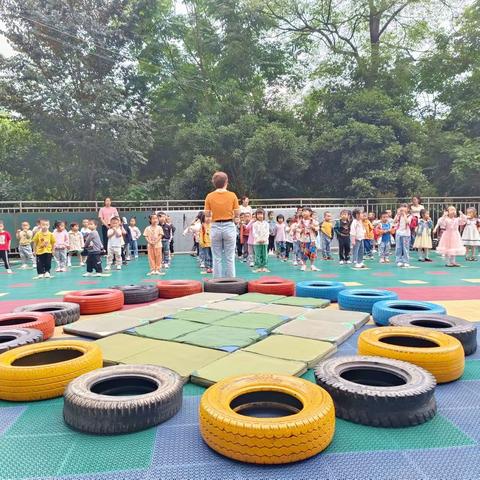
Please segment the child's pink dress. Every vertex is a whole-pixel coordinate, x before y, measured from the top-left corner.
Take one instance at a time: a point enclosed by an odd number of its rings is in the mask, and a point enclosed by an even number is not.
[[[448,217],[439,219],[440,227],[445,229],[442,235],[436,251],[443,255],[450,256],[465,255],[466,250],[463,244],[459,230],[459,226],[466,224],[466,218],[463,214],[462,216],[452,218]]]

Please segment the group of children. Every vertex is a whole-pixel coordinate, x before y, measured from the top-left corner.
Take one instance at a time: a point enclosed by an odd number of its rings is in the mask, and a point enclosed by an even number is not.
[[[54,229],[50,232],[50,220],[40,219],[32,230],[28,222],[22,222],[21,227],[16,233],[18,244],[18,251],[21,263],[20,269],[31,269],[36,265],[38,279],[51,277],[52,259],[56,262],[56,272],[66,272],[72,265],[73,256],[79,257],[79,266],[87,266],[84,276],[103,275],[102,257],[106,255],[106,272],[114,268],[118,271],[132,259],[138,259],[138,242],[142,235],[134,217],[127,223],[126,217],[111,217],[107,232],[107,245],[105,246],[97,230],[98,223],[97,219],[83,219],[81,228],[77,222],[71,223],[68,232],[64,221],[55,222]],[[163,212],[158,212],[149,216],[150,225],[145,228],[143,235],[146,240],[150,271],[147,275],[163,275],[165,269],[170,267],[170,260],[173,256],[173,234],[175,230],[168,215]],[[9,259],[12,237],[5,229],[4,223],[0,220],[0,258],[4,263],[7,273],[13,273]]]

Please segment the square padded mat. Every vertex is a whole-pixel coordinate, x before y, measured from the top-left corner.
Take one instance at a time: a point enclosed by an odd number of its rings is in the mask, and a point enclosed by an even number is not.
[[[336,352],[337,348],[335,344],[327,342],[292,336],[276,334],[278,335],[272,335],[254,344],[244,348],[243,351],[289,360],[305,362],[310,369],[314,366],[321,360],[331,355]]]
[[[205,292],[172,299],[168,299],[162,302],[164,304],[170,307],[177,307],[180,309],[184,309],[200,307],[212,303],[226,300],[231,298],[235,298],[239,295],[233,294],[226,294],[216,293]]]
[[[320,308],[324,308],[330,305],[330,301],[325,299],[305,297],[295,297],[289,296],[291,297],[287,297],[271,302],[274,304],[278,304],[292,306],[296,306],[315,309]]]
[[[237,301],[226,300],[218,302],[208,304],[208,309],[212,309],[226,311],[234,312],[238,313],[248,311],[259,307],[258,303],[251,302]]]
[[[97,318],[91,318],[86,320],[82,320],[63,326],[63,332],[65,333],[93,338],[103,338],[144,324],[148,324],[148,320],[143,320],[139,318],[128,317],[116,312],[114,314],[98,315]]]
[[[308,310],[304,315],[297,318],[338,323],[351,323],[357,331],[359,329],[369,321],[370,317],[368,313],[354,311],[330,309],[320,310],[319,308],[314,310]]]
[[[213,348],[229,352],[232,352],[238,349],[249,345],[266,336],[266,332],[241,328],[237,328],[213,325],[194,332],[190,333],[176,339],[175,341],[199,346],[209,348]]]
[[[142,319],[151,322],[157,321],[170,315],[174,314],[181,309],[177,307],[170,307],[164,304],[164,302],[157,302],[157,303],[147,306],[123,310],[120,313],[125,316]]]
[[[117,334],[98,340],[95,342],[102,350],[104,362],[121,363],[124,358],[141,352],[147,350],[156,346],[156,340],[124,334]]]
[[[305,372],[307,368],[305,363],[295,361],[279,359],[244,351],[239,351],[222,358],[192,373],[191,381],[199,385],[208,386],[230,376],[251,374],[264,373],[275,373],[279,374],[300,376]]]
[[[325,321],[297,318],[275,329],[273,333],[277,333],[330,342],[338,345],[345,341],[348,338],[356,331],[351,323],[337,323]]]
[[[225,311],[207,308],[197,308],[193,309],[180,311],[170,316],[169,318],[178,319],[201,323],[205,324],[209,324],[214,323],[227,317],[234,315],[234,312]]]
[[[165,319],[160,321],[144,326],[133,329],[130,333],[141,336],[161,340],[173,340],[179,337],[206,327],[204,324],[175,319]]]
[[[226,352],[184,344],[159,340],[150,340],[155,343],[152,348],[122,359],[122,363],[131,364],[146,364],[163,366],[171,369],[177,372],[180,376],[188,378],[192,372],[228,355]],[[141,338],[139,337],[129,336],[132,338]]]
[[[248,311],[248,313],[266,313],[275,315],[279,315],[291,319],[298,317],[308,312],[309,310],[305,308],[301,307],[284,305],[274,304],[259,304],[256,308]]]
[[[252,292],[250,293],[243,294],[231,299],[237,301],[242,301],[268,304],[286,297],[281,295],[265,294]]]
[[[288,317],[269,314],[267,313],[255,313],[248,312],[230,316],[218,321],[214,325],[250,329],[256,330],[260,329],[269,332],[289,319]]]

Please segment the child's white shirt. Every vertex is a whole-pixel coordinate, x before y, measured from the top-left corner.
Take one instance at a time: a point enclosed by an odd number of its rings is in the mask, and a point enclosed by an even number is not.
[[[353,219],[352,222],[350,229],[350,236],[356,240],[360,241],[365,239],[365,229],[361,220]]]
[[[253,223],[252,229],[253,227],[253,232],[254,244],[263,244],[268,242],[269,236],[269,226],[267,221],[258,221],[258,220]]]

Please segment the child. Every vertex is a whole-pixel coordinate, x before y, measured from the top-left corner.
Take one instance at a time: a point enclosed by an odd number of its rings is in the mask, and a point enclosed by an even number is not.
[[[442,217],[439,217],[435,226],[433,230],[433,235],[436,236],[437,243],[437,247],[443,234],[445,230],[444,225],[442,222]],[[448,211],[445,207],[443,210],[443,215],[444,215],[449,212]]]
[[[375,228],[375,233],[377,237],[378,241],[378,250],[380,259],[380,263],[388,263],[391,261],[389,259],[391,243],[391,237],[394,231],[393,226],[393,220],[389,219],[389,215],[387,211],[381,212],[381,217],[379,222]]]
[[[295,215],[291,222],[290,231],[291,235],[293,244],[293,251],[294,255],[293,266],[302,265],[303,263],[303,256],[301,246],[301,242],[299,238],[298,228],[299,222],[299,217]]]
[[[124,243],[123,236],[126,233],[120,223],[120,218],[116,216],[111,218],[110,223],[110,227],[107,231],[108,244],[107,253],[107,264],[105,269],[106,271],[110,270],[114,262],[117,270],[121,270],[122,266],[122,247]]]
[[[331,242],[333,238],[334,226],[332,222],[332,216],[330,212],[326,211],[324,214],[324,218],[320,226],[320,233],[321,247],[323,260],[331,260]]]
[[[276,217],[275,232],[274,241],[277,257],[284,261],[286,260],[286,227],[285,220],[284,216],[280,214]]]
[[[394,224],[396,233],[396,248],[395,252],[397,265],[399,267],[409,267],[409,256],[410,242],[411,228],[410,230],[411,217],[408,213],[408,204],[403,204],[397,209],[397,214],[394,220]]]
[[[369,212],[368,215],[368,219],[370,222],[373,228],[372,251],[373,254],[377,252],[377,243],[374,232],[376,227],[380,222],[380,221],[376,216],[375,212]]]
[[[18,246],[18,250],[21,261],[22,262],[21,269],[33,268],[34,257],[31,244],[33,237],[33,233],[30,229],[30,226],[28,222],[22,222],[21,229],[16,231],[16,237],[19,243]],[[31,261],[31,266],[27,265]]]
[[[83,276],[87,277],[90,276],[101,276],[103,271],[102,268],[102,252],[104,248],[99,234],[97,231],[97,222],[95,219],[87,220],[87,225],[88,233],[84,240],[84,248],[87,252],[86,263],[86,272]],[[82,225],[83,230],[85,224],[83,220]],[[93,272],[95,269],[95,275]]]
[[[80,229],[80,233],[82,234],[84,242],[85,243],[86,238],[89,234],[91,232],[89,228],[90,220],[88,219],[83,219],[82,222],[82,228]],[[85,263],[87,259],[86,255],[82,255],[82,261],[85,265]],[[102,250],[104,247],[102,243],[102,245]],[[85,249],[84,252],[85,254]]]
[[[56,222],[56,227],[53,233],[55,240],[54,256],[57,264],[56,272],[66,272],[67,268],[67,257],[69,246],[69,237],[68,233],[65,228],[65,222],[61,221]]]
[[[167,222],[167,217],[165,213],[161,212],[159,215],[159,224],[163,231],[162,243],[163,261],[163,268],[170,268],[170,242],[172,234],[171,226]],[[200,221],[200,227],[198,231],[198,244],[199,242],[200,232],[202,224],[203,212]],[[201,247],[199,244],[199,250]]]
[[[173,225],[171,217],[168,214],[166,217],[166,223],[170,226],[171,230],[171,236],[169,244],[169,257],[170,261],[169,264],[171,262],[174,256],[174,236],[176,229],[177,228]]]
[[[33,227],[32,232],[34,236],[41,228],[41,219],[37,219],[36,223],[37,224]]]
[[[147,250],[150,267],[150,272],[146,275],[161,275],[162,257],[162,246],[163,230],[159,223],[159,217],[155,214],[149,215],[149,221],[150,225],[146,227],[143,234],[147,241]]]
[[[314,264],[315,260],[317,256],[316,251],[316,240],[319,230],[319,225],[317,221],[312,219],[313,211],[309,208],[303,208],[302,212],[302,216],[297,225],[296,230],[299,240],[301,243],[301,251],[303,255],[303,264],[300,271],[306,271],[307,261],[310,260],[311,266],[311,271],[318,271]]]
[[[285,230],[286,232],[286,250],[285,254],[286,260],[288,260],[291,252],[293,251],[293,241],[291,229],[292,222],[292,218],[288,218],[290,219],[287,219],[287,225]]]
[[[350,229],[352,221],[351,221],[348,210],[342,210],[340,213],[340,219],[336,221],[335,225],[334,230],[336,234],[339,245],[339,260],[340,265],[351,263],[350,256]]]
[[[268,253],[269,227],[268,223],[265,219],[265,213],[263,209],[260,208],[256,210],[255,217],[251,228],[254,244],[255,272],[268,272],[267,265]]]
[[[46,278],[51,278],[50,272],[51,268],[52,255],[55,243],[55,237],[53,233],[49,232],[50,225],[48,220],[43,219],[39,221],[39,228],[33,237],[32,242],[33,242],[37,265],[37,279]]]
[[[9,232],[5,230],[3,221],[0,221],[0,259],[4,261],[5,268],[8,274],[12,274],[13,272],[10,267],[8,256],[8,253],[10,249],[11,243],[11,236]]]
[[[121,217],[121,226],[124,232],[122,238],[123,239],[121,252],[122,260],[123,265],[127,265],[127,262],[131,260],[130,252],[131,236],[128,222],[126,217]]]
[[[242,261],[246,263],[248,256],[248,236],[249,234],[248,229],[248,225],[250,222],[250,213],[243,213],[239,215],[241,215],[243,219],[240,228],[240,240],[242,247]]]
[[[364,254],[367,259],[373,259],[373,243],[374,239],[373,226],[366,212],[362,212],[362,221],[365,232],[365,237],[363,241],[364,247]]]
[[[433,222],[430,218],[429,212],[423,208],[420,212],[420,217],[416,231],[415,239],[413,247],[418,249],[419,253],[419,261],[426,262],[431,262],[432,260],[428,256],[429,250],[433,249],[432,248],[432,234]]]
[[[479,234],[480,223],[475,208],[471,207],[466,209],[466,223],[464,229],[462,233],[462,238],[463,244],[466,248],[466,261],[476,261],[476,248],[480,246],[480,232]]]
[[[138,258],[138,240],[139,240],[141,236],[141,232],[139,228],[137,227],[136,222],[136,218],[132,217],[129,222],[129,228],[131,237],[130,248],[131,253],[136,261]]]
[[[254,267],[254,232],[253,227],[252,229],[253,223],[257,220],[254,218],[249,221],[249,222],[246,227],[247,233],[248,231],[247,248],[247,263],[248,263],[250,267]]]
[[[355,268],[365,268],[363,261],[364,248],[365,230],[363,220],[362,218],[363,214],[359,209],[355,209],[352,213],[353,218],[351,224],[350,228],[350,232],[351,244],[353,248],[352,255],[352,259]]]
[[[441,219],[440,225],[444,227],[445,231],[442,235],[437,248],[438,252],[447,258],[447,267],[457,267],[461,266],[456,261],[456,255],[465,255],[466,249],[463,244],[459,231],[459,226],[466,225],[467,217],[461,212],[459,212],[460,216],[458,218],[455,206],[449,206],[446,212]]]
[[[191,255],[194,257],[198,257],[199,253],[199,245],[198,240],[199,232],[201,227],[201,223],[200,219],[204,212],[198,212],[197,216],[189,226],[184,230],[183,235],[187,235],[188,233],[192,234],[193,238],[193,249]]]
[[[211,217],[207,217],[203,214],[202,221],[202,226],[200,231],[199,240],[200,247],[204,264],[204,270],[201,270],[201,274],[212,273],[212,262],[211,239]]]
[[[71,257],[75,254],[79,257],[80,261],[80,266],[83,266],[84,264],[82,256],[82,252],[84,248],[84,238],[82,234],[79,230],[79,224],[74,222],[70,226],[71,229],[68,234],[69,236],[68,266],[71,267]]]
[[[268,214],[269,236],[268,251],[270,255],[274,255],[277,251],[277,255],[278,255],[278,251],[276,248],[275,242],[276,228],[278,220],[278,216],[277,218],[277,222],[275,222],[274,216],[274,212],[269,210]]]

